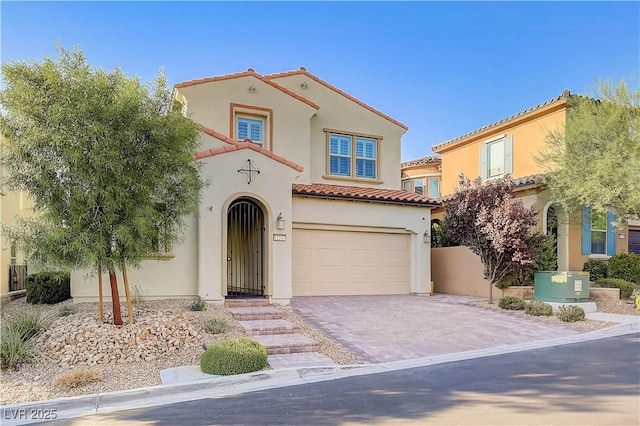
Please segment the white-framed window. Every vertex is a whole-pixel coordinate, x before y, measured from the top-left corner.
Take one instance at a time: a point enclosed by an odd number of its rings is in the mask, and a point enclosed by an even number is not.
[[[414,192],[421,195],[424,195],[424,179],[422,178],[417,178],[413,180],[413,182]]]
[[[236,119],[236,138],[241,141],[248,139],[254,143],[259,145],[263,145],[264,139],[264,120],[238,116]]]
[[[582,208],[582,221],[581,225],[582,231],[581,252],[583,255],[604,256],[612,256],[616,254],[616,229],[614,224],[617,216],[611,212],[601,212],[594,210],[587,206]]]
[[[607,241],[607,216],[604,212],[592,211],[591,214],[591,254],[599,254],[606,255]]]
[[[378,144],[378,139],[363,136],[346,134],[334,133],[328,133],[328,174],[332,176],[347,177],[362,179],[377,179]]]
[[[480,148],[480,175],[483,180],[502,177],[504,175],[513,173],[513,136],[504,136],[499,138],[490,140],[484,143]]]
[[[410,192],[411,190],[411,180],[406,180],[402,181],[402,190]]]
[[[440,196],[440,178],[438,177],[428,177],[427,180],[428,193],[427,193],[429,198],[439,198]]]

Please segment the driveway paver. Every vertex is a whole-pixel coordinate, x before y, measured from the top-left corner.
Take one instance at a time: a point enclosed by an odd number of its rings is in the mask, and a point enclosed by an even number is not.
[[[547,323],[539,319],[517,316],[508,313],[486,309],[473,305],[474,298],[445,295],[437,295],[429,297],[402,295],[387,296],[347,296],[295,297],[292,301],[293,308],[302,316],[366,362],[379,363],[466,351],[575,335],[580,333],[560,325]]]

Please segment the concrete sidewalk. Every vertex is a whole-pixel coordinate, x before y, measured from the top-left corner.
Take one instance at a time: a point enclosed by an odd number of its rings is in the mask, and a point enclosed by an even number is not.
[[[557,338],[434,356],[376,364],[271,370],[233,376],[206,378],[193,377],[193,371],[183,370],[191,381],[172,385],[164,385],[132,390],[90,395],[79,397],[10,405],[0,407],[0,418],[3,426],[42,422],[47,420],[31,419],[28,415],[34,413],[55,412],[56,419],[68,419],[86,416],[98,413],[105,413],[200,399],[221,397],[261,390],[284,387],[361,375],[373,374],[463,360],[596,340],[616,336],[640,333],[640,321],[630,321],[611,327],[591,332]]]

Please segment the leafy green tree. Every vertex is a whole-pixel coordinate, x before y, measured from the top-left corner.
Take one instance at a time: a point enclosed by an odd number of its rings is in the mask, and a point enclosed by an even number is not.
[[[198,144],[198,130],[196,124],[178,112],[169,111],[173,95],[161,73],[153,85],[144,85],[117,69],[108,72],[92,68],[80,50],[67,51],[60,46],[58,59],[45,58],[42,62],[27,63],[21,62],[2,64],[5,87],[0,93],[0,125],[9,142],[3,145],[2,160],[6,177],[2,183],[6,189],[27,192],[34,204],[35,218],[20,220],[18,227],[3,230],[19,241],[28,256],[50,265],[108,271],[113,305],[114,324],[122,324],[116,272],[128,265],[138,267],[144,255],[158,251],[158,245],[169,246],[180,241],[185,224],[185,216],[196,211],[202,183],[193,156]]]
[[[484,182],[479,178],[471,181],[461,174],[458,187],[445,205],[445,217],[448,235],[450,239],[470,248],[472,252],[479,256],[483,265],[485,278],[489,284],[489,303],[492,303],[492,290],[494,285],[501,285],[508,276],[522,274],[536,264],[536,250],[541,240],[540,234],[531,231],[536,224],[536,213],[532,208],[526,209],[521,200],[513,198],[513,182],[510,177]]]
[[[620,219],[629,215],[640,217],[640,88],[631,90],[623,80],[617,85],[610,82],[600,82],[595,98],[572,95],[568,97],[566,125],[548,132],[544,146],[536,159],[546,172],[545,182],[551,192],[553,199],[569,211],[574,211],[582,206],[589,206],[597,211],[613,211]]]

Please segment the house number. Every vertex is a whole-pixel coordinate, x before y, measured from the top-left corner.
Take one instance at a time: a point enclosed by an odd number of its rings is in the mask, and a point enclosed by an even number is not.
[[[286,234],[273,234],[273,240],[276,241],[286,241]]]

